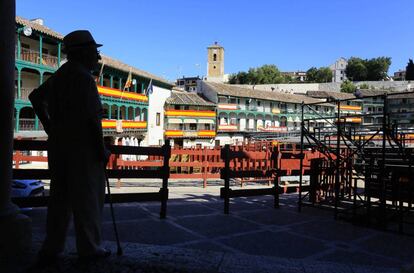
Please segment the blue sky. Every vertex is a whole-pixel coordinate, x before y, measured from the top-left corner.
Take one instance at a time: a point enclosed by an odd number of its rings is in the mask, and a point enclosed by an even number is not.
[[[414,1],[410,0],[228,0],[155,0],[148,1],[138,0],[72,0],[63,5],[63,1],[40,0],[17,0],[17,15],[30,19],[41,17],[45,20],[45,25],[64,35],[75,29],[89,29],[97,41],[104,44],[102,48],[103,53],[139,68],[171,80],[181,76],[206,75],[206,47],[212,44],[216,41],[225,48],[225,73],[233,73],[265,64],[276,64],[281,71],[306,70],[312,66],[328,66],[340,57],[358,56],[364,58],[383,56],[392,57],[392,64],[389,73],[405,67],[409,58],[414,58],[414,22],[412,18],[414,11]]]

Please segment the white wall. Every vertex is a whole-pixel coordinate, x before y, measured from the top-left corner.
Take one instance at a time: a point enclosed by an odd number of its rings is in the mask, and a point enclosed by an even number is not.
[[[203,147],[214,147],[215,143],[214,139],[184,139],[183,142],[183,147],[186,148],[196,147],[196,145],[200,145]]]
[[[163,88],[157,86],[153,86],[153,93],[149,95],[149,99],[148,122],[148,131],[144,140],[142,141],[144,142],[142,146],[160,145],[160,140],[164,140],[164,106],[166,99],[171,96],[171,90]],[[158,127],[156,124],[156,113],[160,113],[160,124]]]
[[[244,141],[244,137],[241,135],[235,135],[231,136],[227,134],[218,134],[215,139],[220,141],[220,146],[223,146],[227,144],[231,144],[230,145],[242,142]]]

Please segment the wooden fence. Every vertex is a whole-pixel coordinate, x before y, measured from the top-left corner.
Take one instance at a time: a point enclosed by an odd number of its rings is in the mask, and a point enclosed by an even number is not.
[[[213,148],[201,147],[195,148],[172,148],[169,163],[170,172],[169,179],[202,179],[204,187],[208,187],[208,179],[221,179],[220,171],[224,166],[224,162],[221,158],[221,149],[218,147]],[[269,169],[272,165],[272,151],[276,153],[277,164],[280,176],[289,176],[293,175],[298,176],[300,173],[300,151],[296,144],[277,144],[264,141],[238,145],[236,149],[245,151],[249,153],[249,158],[232,159],[230,163],[231,167],[240,170],[264,170]],[[162,155],[147,154],[145,159],[128,159],[119,154],[112,155],[107,169],[114,170],[136,170],[148,168],[159,168],[164,164]],[[13,159],[15,163],[15,169],[19,169],[22,162],[47,162],[47,156],[38,156],[28,155],[16,149]],[[318,158],[322,156],[319,152],[310,150],[305,152],[304,163],[304,174],[307,174],[310,164],[311,158]],[[251,182],[258,182],[258,179],[243,177],[233,179],[242,186],[246,183]],[[260,179],[260,181],[265,181],[270,185],[273,179]],[[289,185],[281,185],[285,193]],[[117,185],[119,187],[123,185],[119,178]],[[138,149],[144,150],[144,147],[138,147]],[[118,144],[112,147],[120,147]],[[298,185],[290,185],[294,187],[298,187]]]

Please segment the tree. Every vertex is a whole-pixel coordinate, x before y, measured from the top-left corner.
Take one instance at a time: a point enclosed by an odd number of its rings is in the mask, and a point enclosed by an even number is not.
[[[341,92],[348,93],[353,93],[355,92],[357,88],[353,83],[354,82],[348,81],[350,80],[346,80],[343,82],[342,83],[340,87],[341,87]]]
[[[377,57],[379,58],[375,58],[368,60],[366,60],[366,65],[368,73],[367,77],[369,81],[375,81],[386,80],[388,77],[388,71],[391,64],[391,58],[389,57]]]
[[[318,68],[314,67],[311,67],[306,73],[306,77],[308,82],[314,82],[318,83],[325,82],[331,82],[332,80],[332,71],[327,67],[322,67]]]
[[[322,67],[318,69],[317,76],[318,82],[330,82],[332,81],[332,77],[333,75],[331,69],[327,67]]]
[[[347,78],[353,81],[378,81],[387,79],[388,77],[387,73],[390,65],[391,65],[391,57],[381,57],[363,60],[362,58],[353,57],[348,60],[348,63],[345,71]]]
[[[306,74],[306,78],[308,82],[317,82],[317,75],[318,69],[315,67],[311,67],[311,68],[307,70]]]
[[[364,60],[363,60],[359,58],[353,57],[348,60],[347,68],[346,66],[345,73],[347,77],[347,78],[351,80],[352,81],[362,81],[367,80],[367,76],[368,74],[366,66]]]
[[[414,64],[412,59],[409,59],[409,61],[406,67],[406,74],[405,79],[408,81],[414,80]]]
[[[285,82],[285,77],[281,75],[280,71],[278,69],[275,65],[264,65],[257,68],[250,68],[247,73],[242,71],[236,74],[232,74],[229,79],[229,84],[264,84],[281,83]]]

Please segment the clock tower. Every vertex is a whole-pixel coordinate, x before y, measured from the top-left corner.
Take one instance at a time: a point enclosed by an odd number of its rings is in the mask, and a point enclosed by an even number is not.
[[[207,80],[212,81],[224,82],[224,48],[221,46],[216,42],[215,43],[207,48],[208,54],[207,59],[208,57],[207,64]]]

